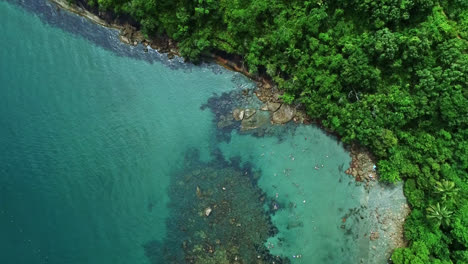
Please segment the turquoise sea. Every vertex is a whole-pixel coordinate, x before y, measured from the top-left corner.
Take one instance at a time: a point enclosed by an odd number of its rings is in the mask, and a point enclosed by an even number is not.
[[[271,127],[263,134],[241,133],[235,123],[228,129],[217,127],[217,118],[236,107],[259,106],[257,98],[241,99],[243,89],[251,94],[255,84],[241,75],[211,64],[191,65],[179,59],[170,60],[154,51],[144,52],[142,46],[130,47],[118,42],[118,32],[95,25],[85,19],[60,10],[45,0],[0,0],[0,99],[0,261],[6,264],[51,263],[55,264],[204,263],[357,263],[368,256],[368,240],[360,237],[358,218],[349,217],[345,229],[342,219],[361,206],[364,190],[343,172],[350,163],[349,154],[337,140],[313,126],[295,125]]]

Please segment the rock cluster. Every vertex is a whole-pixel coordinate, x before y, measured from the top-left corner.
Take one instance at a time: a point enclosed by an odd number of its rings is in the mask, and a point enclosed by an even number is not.
[[[259,174],[246,167],[239,167],[235,164],[228,164],[222,161],[217,161],[216,164],[195,163],[194,167],[190,167],[174,176],[169,188],[171,217],[167,227],[169,236],[162,242],[151,242],[145,245],[146,255],[155,263],[183,263],[214,264],[231,263],[235,264],[250,263],[262,264],[273,263],[287,263],[284,259],[270,255],[267,249],[263,244],[276,230],[272,224],[268,214],[264,209],[265,197],[260,188],[251,182],[259,178]],[[193,161],[187,159],[184,164],[193,165]]]
[[[241,122],[240,130],[243,131],[251,130],[263,127],[268,124],[269,120],[269,116],[270,115],[259,112],[255,109],[249,108],[244,109],[242,108],[237,108],[233,110],[233,116],[234,120],[238,121],[242,121]]]
[[[143,34],[134,27],[128,24],[127,24],[125,25],[124,25],[120,32],[119,38],[123,43],[131,45],[136,45],[145,41]]]
[[[378,179],[377,169],[375,159],[371,153],[367,150],[355,144],[351,145],[351,156],[352,160],[349,168],[344,172],[352,176],[358,181],[364,181],[366,182],[379,180]]]
[[[262,103],[264,104],[256,108],[242,108],[238,107],[232,110],[232,116],[231,120],[239,121],[241,122],[240,131],[244,131],[253,130],[266,127],[270,124],[278,125],[287,123],[291,121],[298,123],[310,123],[304,111],[298,110],[297,106],[285,104],[279,98],[279,91],[268,82],[257,82],[257,88],[254,93]],[[218,121],[218,127],[222,127],[226,122],[220,119]]]
[[[146,47],[150,47],[153,49],[157,50],[162,53],[167,53],[169,58],[173,58],[175,54],[179,56],[176,43],[169,38],[164,36],[154,36],[151,38],[145,38],[143,34],[136,28],[128,24],[125,24],[120,31],[119,39],[124,43],[130,45],[137,46],[135,45],[141,44]]]
[[[371,223],[371,227],[374,231],[370,232],[369,238],[370,240],[370,248],[374,250],[369,251],[369,259],[388,259],[395,248],[405,247],[407,243],[403,234],[403,224],[410,211],[406,203],[402,203],[398,208],[390,208],[380,209],[376,208],[370,215],[376,222]]]

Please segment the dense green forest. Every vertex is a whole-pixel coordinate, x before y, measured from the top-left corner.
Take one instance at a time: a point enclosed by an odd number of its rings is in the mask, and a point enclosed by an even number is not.
[[[139,23],[146,34],[164,34],[178,41],[181,54],[192,61],[198,60],[203,54],[218,51],[242,56],[250,72],[269,75],[284,92],[283,101],[299,103],[306,107],[309,115],[322,121],[324,125],[339,134],[345,142],[358,142],[372,150],[379,160],[378,165],[381,180],[391,182],[405,180],[404,190],[413,211],[405,223],[405,236],[410,242],[408,247],[395,250],[392,257],[394,263],[468,263],[468,42],[468,0],[315,0],[311,1],[281,0],[88,0],[89,5],[132,17]]]

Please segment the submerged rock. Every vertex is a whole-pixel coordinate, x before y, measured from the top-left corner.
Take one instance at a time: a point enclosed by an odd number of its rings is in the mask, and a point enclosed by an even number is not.
[[[212,210],[210,207],[207,207],[204,211],[206,217],[207,215],[207,217],[211,214]]]
[[[379,236],[379,232],[372,232],[370,236],[370,240],[374,241],[375,240],[379,239],[380,235]]]
[[[244,110],[242,109],[235,108],[237,109],[234,109],[233,113],[233,117],[236,121],[240,121],[243,120],[244,116]]]
[[[120,35],[119,37],[120,41],[126,44],[131,44],[131,42],[129,38],[123,35]]]
[[[232,125],[233,125],[233,118],[230,116],[220,116],[219,120],[217,124],[217,127],[221,129],[228,127]]]
[[[244,110],[244,117],[242,118],[247,119],[251,117],[257,112],[255,111],[257,110],[248,108]]]
[[[168,206],[171,210],[170,217],[167,222],[167,228],[170,235],[160,242],[150,242],[144,246],[146,255],[153,264],[168,263],[222,264],[235,263],[275,263],[280,264],[289,263],[287,259],[271,255],[264,244],[268,237],[275,233],[276,228],[272,224],[268,212],[264,210],[266,200],[257,199],[265,195],[257,185],[253,184],[256,173],[247,166],[242,166],[233,159],[228,163],[219,159],[210,163],[204,163],[197,161],[198,157],[194,154],[186,157],[184,164],[190,164],[184,170],[177,173],[171,178],[172,182],[169,187],[170,200]],[[247,120],[256,118],[260,113],[256,112]],[[184,185],[175,184],[182,179],[186,180]]]
[[[267,102],[266,107],[267,105],[267,110],[270,111],[274,112],[278,110],[281,106],[281,104],[276,102]]]
[[[269,113],[261,112],[260,112],[253,115],[248,118],[244,118],[241,123],[241,127],[240,130],[243,131],[251,130],[255,129],[268,125],[270,117],[269,118]]]
[[[276,124],[284,124],[290,121],[294,116],[296,112],[296,109],[293,107],[289,105],[283,104],[277,111],[273,113],[272,122]]]

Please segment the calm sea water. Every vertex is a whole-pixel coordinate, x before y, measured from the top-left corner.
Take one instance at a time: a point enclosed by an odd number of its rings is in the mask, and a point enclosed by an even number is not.
[[[272,254],[287,258],[293,263],[354,263],[367,254],[366,245],[354,235],[360,230],[345,231],[342,226],[342,218],[348,211],[360,206],[363,190],[342,172],[351,160],[341,145],[315,127],[303,126],[281,130],[263,137],[239,133],[235,130],[226,132],[228,140],[220,139],[212,110],[200,108],[214,95],[250,88],[254,85],[242,76],[213,65],[192,66],[177,60],[170,61],[155,52],[144,53],[141,47],[127,47],[118,41],[117,32],[94,25],[84,19],[58,10],[43,0],[0,1],[0,98],[0,242],[0,263],[23,264],[40,263],[69,264],[88,263],[92,264],[151,263],[144,246],[151,241],[162,243],[174,233],[169,223],[181,217],[169,204],[179,204],[170,200],[174,174],[188,169],[186,152],[195,149],[200,153],[199,162],[212,163],[219,159],[236,159],[261,175],[254,183],[266,196],[264,210],[277,230],[264,244]],[[254,263],[253,259],[243,263]]]

